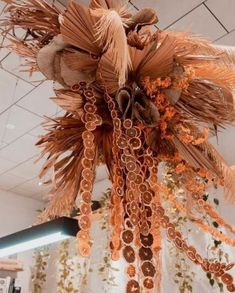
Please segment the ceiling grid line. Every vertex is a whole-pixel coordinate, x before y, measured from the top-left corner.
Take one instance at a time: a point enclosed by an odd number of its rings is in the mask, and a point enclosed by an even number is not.
[[[168,29],[182,19],[186,16],[188,15],[192,12],[198,8],[203,5],[203,2],[197,5],[186,13],[181,16],[181,17],[174,21],[170,24],[165,27],[164,29],[166,30]]]
[[[229,31],[222,22],[212,11],[206,4],[205,1],[203,4],[204,6],[211,14],[223,28],[228,34],[229,32]]]
[[[29,82],[29,81],[23,78],[18,75],[14,74],[14,72],[10,71],[2,66],[2,62],[8,58],[10,58],[8,57],[12,54],[10,53],[9,55],[4,58],[2,58],[4,59],[0,61],[0,68],[3,69],[3,70],[17,78],[18,78],[23,81],[31,85],[32,86],[36,87],[35,83],[34,85],[33,82]],[[42,82],[40,81],[34,81],[37,82]]]
[[[15,163],[17,164],[13,167],[6,170],[7,171],[0,172],[0,176],[12,171],[16,168],[26,163],[34,158],[39,157],[37,155],[30,157],[30,158],[22,162],[18,163]]]
[[[215,40],[212,42],[217,42],[225,37],[229,35],[235,31],[235,29],[232,30],[228,33],[226,33]]]
[[[15,101],[14,102],[14,103],[9,106],[1,112],[0,111],[0,116],[11,108],[15,105],[20,101],[22,100],[28,95],[33,92],[36,88],[40,86],[43,82],[42,82],[30,90],[25,94],[17,100]],[[7,72],[10,74],[11,74],[11,72]],[[2,70],[6,71],[5,69]]]
[[[37,113],[32,111],[27,108],[25,108],[25,107],[18,104],[19,100],[15,105],[15,106],[24,110],[40,118],[44,118]],[[31,131],[34,127],[30,130]]]

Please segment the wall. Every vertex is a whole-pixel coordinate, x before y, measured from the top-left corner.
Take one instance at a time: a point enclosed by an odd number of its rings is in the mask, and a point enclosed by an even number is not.
[[[16,194],[0,190],[0,237],[16,232],[23,229],[27,228],[32,225],[37,215],[37,210],[42,208],[44,204],[40,201],[29,198],[23,197]],[[19,260],[23,262],[25,271],[18,273],[18,277],[22,286],[22,293],[29,293],[30,267],[32,263],[32,253],[26,252],[28,253],[23,253],[18,256]]]
[[[37,215],[37,210],[43,207],[43,202],[29,198],[23,197],[16,194],[0,190],[0,237],[17,231],[31,226]]]

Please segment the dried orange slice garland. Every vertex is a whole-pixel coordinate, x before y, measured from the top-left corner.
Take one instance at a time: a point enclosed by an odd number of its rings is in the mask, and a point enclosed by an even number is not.
[[[56,97],[52,99],[67,113],[60,117],[49,119],[46,125],[47,133],[37,143],[43,148],[42,155],[49,155],[40,176],[52,169],[53,177],[48,183],[54,183],[50,193],[53,197],[46,211],[42,213],[40,220],[44,221],[70,213],[78,196],[80,201],[79,231],[77,236],[79,253],[85,257],[90,255],[92,242],[90,238],[92,191],[94,183],[96,166],[101,163],[107,165],[112,183],[111,201],[110,208],[112,231],[110,242],[112,260],[124,258],[127,264],[125,270],[127,276],[126,293],[161,291],[161,242],[164,235],[194,263],[201,266],[204,271],[213,274],[225,284],[229,292],[235,292],[235,287],[232,275],[227,272],[233,268],[234,263],[211,262],[197,252],[196,248],[187,243],[181,232],[177,230],[165,208],[165,202],[186,216],[204,232],[225,243],[235,247],[235,239],[205,223],[204,217],[208,216],[234,236],[235,229],[220,216],[210,203],[204,201],[204,195],[208,187],[214,184],[225,186],[228,199],[235,200],[235,174],[207,140],[209,133],[216,134],[219,127],[233,123],[235,119],[233,92],[235,85],[235,55],[231,51],[213,46],[210,42],[186,33],[159,31],[152,32],[150,26],[159,21],[154,9],[144,9],[134,14],[127,9],[128,0],[92,0],[88,8],[71,0],[66,11],[62,11],[55,6],[40,0],[4,0],[6,16],[1,22],[4,37],[10,40],[9,48],[26,59],[29,72],[40,71],[49,79],[60,85],[55,91]],[[184,191],[183,200],[177,196],[177,192],[159,179],[158,169],[162,162],[174,180],[176,188]],[[20,27],[26,33],[21,40],[15,36],[15,29]]]

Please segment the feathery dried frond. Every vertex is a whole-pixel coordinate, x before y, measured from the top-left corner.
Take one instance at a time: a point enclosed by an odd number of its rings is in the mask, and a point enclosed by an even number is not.
[[[49,5],[46,1],[42,0],[2,0],[7,4],[4,10],[5,13],[9,14],[9,16],[1,21],[1,26],[6,27],[5,31],[9,31],[15,28],[19,27],[27,31],[28,29],[37,39],[41,35],[49,35],[53,36],[59,33],[60,31],[59,17],[60,11],[54,6]]]
[[[124,8],[122,7],[127,7],[128,3],[128,0],[118,0],[120,1],[112,0],[92,0],[90,4],[90,8],[95,9],[103,8],[108,10],[109,9],[113,9],[117,11],[119,11]]]
[[[220,174],[221,172],[221,176],[224,180],[225,196],[229,201],[235,202],[235,171],[227,164],[223,158],[218,152],[209,142],[206,142],[201,145],[197,146],[203,154],[212,162],[217,169]]]
[[[223,64],[219,64],[216,62],[211,62],[208,64],[195,67],[195,77],[202,80],[211,82],[215,85],[232,90],[235,86],[235,65],[229,67]]]
[[[63,90],[55,90],[56,96],[56,97],[51,98],[52,100],[56,102],[56,104],[60,106],[61,108],[67,112],[71,113],[79,117],[83,114],[84,99],[83,98],[79,93],[77,93],[70,91],[62,89]]]
[[[149,50],[145,57],[142,61],[140,65],[139,75],[142,77],[148,77],[152,78],[163,77],[170,73],[172,71],[175,52],[176,40],[173,36],[166,36],[162,41],[158,47],[157,46],[158,43],[156,39],[152,46]]]
[[[48,217],[54,217],[62,215],[70,209],[74,204],[79,189],[82,167],[81,162],[83,155],[82,133],[84,129],[84,124],[78,119],[71,114],[67,114],[63,117],[59,117],[54,119],[48,119],[48,122],[44,124],[44,128],[48,129],[48,133],[42,137],[38,142],[37,145],[43,148],[42,155],[43,156],[47,155],[47,159],[40,174],[41,179],[51,170],[53,174],[52,179],[53,186],[50,192],[52,196],[52,201],[45,213]]]
[[[212,61],[217,63],[220,65],[224,65],[230,67],[235,65],[235,51],[230,48],[227,48],[223,46],[218,46],[214,44],[208,40],[202,37],[190,33],[184,32],[162,31],[162,36],[170,35],[176,38],[176,58],[179,63],[183,65],[190,65],[190,61],[192,61],[191,65],[192,64],[198,64]]]
[[[28,43],[26,43],[15,38],[16,39],[10,38],[7,39],[10,41],[10,45],[9,45],[5,47],[19,55],[21,57],[25,59],[25,63],[21,65],[25,68],[26,69],[21,71],[28,71],[31,75],[33,72],[40,71],[36,60],[38,52],[40,49],[40,47],[36,44],[32,42],[32,43],[26,42]]]
[[[114,66],[115,70],[118,74],[119,82],[120,87],[125,84],[128,73],[128,69],[132,67],[129,53],[124,24],[120,15],[116,11],[112,10],[97,9],[93,13],[93,15],[98,17],[99,19],[95,26],[96,33],[97,39],[103,46],[103,52],[109,51],[109,54],[112,55],[112,62]]]
[[[74,70],[79,70],[85,72],[87,72],[89,74],[93,73],[97,70],[99,59],[98,57],[90,55],[90,54],[71,48],[66,48],[63,52],[62,57],[64,61],[67,65],[70,68]]]
[[[112,55],[110,51],[107,51],[101,58],[99,64],[98,69],[96,73],[96,79],[101,85],[105,86],[106,90],[110,93],[112,94],[116,92],[119,88],[119,77],[116,71],[112,62]]]
[[[65,42],[78,48],[81,49],[90,54],[94,54],[95,56],[99,56],[102,50],[99,43],[97,43],[95,34],[96,32],[94,27],[96,20],[91,14],[91,10],[84,6],[80,5],[74,1],[71,1],[66,12],[63,17],[63,21],[61,25],[61,34],[63,35]]]
[[[204,123],[210,125],[215,125],[219,126],[230,123],[235,120],[235,114],[234,107],[233,96],[232,92],[224,87],[215,85],[215,84],[198,79],[190,81],[187,89],[183,91],[181,96],[175,106],[181,115],[183,119],[190,121],[194,121],[198,123]],[[203,110],[201,109],[203,104]]]

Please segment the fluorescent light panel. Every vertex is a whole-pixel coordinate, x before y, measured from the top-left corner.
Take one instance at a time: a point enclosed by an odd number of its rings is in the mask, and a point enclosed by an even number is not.
[[[48,245],[54,243],[65,240],[71,237],[72,236],[64,235],[60,232],[58,232],[52,234],[34,239],[24,242],[16,244],[12,246],[7,247],[3,249],[0,249],[0,258],[23,252]]]
[[[77,220],[71,218],[63,217],[40,225],[34,226],[28,229],[23,230],[13,234],[0,238],[0,258],[15,254],[33,249],[51,244],[57,242],[62,241],[76,235],[79,229],[78,225]]]

